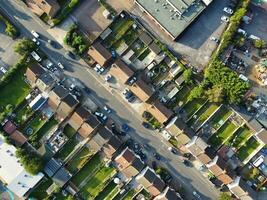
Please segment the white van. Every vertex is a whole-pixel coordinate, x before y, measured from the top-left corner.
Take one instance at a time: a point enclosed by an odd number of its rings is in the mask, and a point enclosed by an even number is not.
[[[250,35],[249,38],[249,39],[256,40],[260,40],[260,38],[254,35]]]
[[[239,28],[237,31],[237,32],[243,34],[246,38],[247,35],[246,31],[242,29]]]
[[[239,77],[240,79],[246,82],[250,81],[249,80],[247,77],[242,74],[240,74]]]
[[[39,55],[35,52],[33,52],[35,51],[31,52],[31,56],[38,62],[40,62],[42,60]]]
[[[31,33],[34,37],[38,39],[39,37],[39,35],[36,31],[32,30]]]

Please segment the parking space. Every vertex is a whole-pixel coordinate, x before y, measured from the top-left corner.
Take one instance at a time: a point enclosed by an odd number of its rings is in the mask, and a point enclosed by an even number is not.
[[[250,11],[251,11],[253,16],[250,24],[245,24],[243,25],[243,29],[250,35],[254,35],[266,41],[267,41],[267,22],[266,24],[267,14],[266,9],[251,4],[250,7]]]
[[[3,23],[1,21],[0,24],[0,67],[4,67],[8,68],[8,66],[10,66],[16,63],[18,59],[18,54],[14,53],[13,48],[13,44],[14,46],[15,41],[10,38],[10,37],[6,35],[5,31],[5,27]],[[1,78],[2,74],[0,71],[0,76]]]

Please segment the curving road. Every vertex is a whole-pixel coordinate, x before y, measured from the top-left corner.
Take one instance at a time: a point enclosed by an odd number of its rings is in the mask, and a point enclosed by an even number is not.
[[[194,199],[192,195],[193,190],[198,191],[201,196],[201,199],[211,199],[213,200],[218,199],[219,191],[213,187],[211,183],[205,178],[194,168],[185,167],[178,156],[171,153],[168,149],[169,146],[167,142],[162,139],[157,133],[146,129],[141,125],[141,120],[138,114],[125,103],[123,101],[116,92],[112,94],[99,77],[94,72],[89,70],[86,64],[81,60],[77,61],[67,60],[64,56],[66,52],[63,48],[59,49],[52,48],[46,41],[49,39],[54,40],[56,39],[47,32],[48,27],[37,17],[20,1],[16,0],[0,0],[0,11],[5,12],[19,28],[23,36],[32,37],[30,31],[34,30],[41,34],[40,35],[42,39],[41,49],[47,54],[49,58],[56,63],[61,62],[68,68],[64,73],[68,76],[77,78],[92,90],[91,98],[100,106],[107,105],[115,111],[111,114],[113,119],[121,124],[126,123],[132,128],[131,135],[135,140],[142,144],[148,144],[163,157],[161,164],[168,169],[175,178],[182,184],[186,191],[186,195],[187,199]]]

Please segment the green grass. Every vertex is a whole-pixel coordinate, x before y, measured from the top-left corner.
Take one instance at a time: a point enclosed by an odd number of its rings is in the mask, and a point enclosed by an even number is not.
[[[124,200],[133,200],[131,199],[135,196],[136,192],[134,189],[130,189],[132,190],[129,190],[123,199]]]
[[[232,144],[232,146],[238,149],[239,148],[245,143],[252,134],[252,130],[250,130],[247,126],[243,126],[239,128],[229,142],[229,144]]]
[[[102,167],[86,184],[81,190],[81,196],[86,199],[89,199],[90,197],[94,198],[101,192],[107,181],[111,178],[111,177],[113,173],[114,175],[115,169],[111,167]]]
[[[23,68],[19,68],[17,71],[11,78],[8,82],[8,83],[3,86],[1,86],[0,91],[0,112],[2,107],[6,107],[6,105],[10,104],[14,106],[15,107],[20,104],[29,93],[30,91],[30,87],[24,80],[24,74],[26,71],[26,67],[21,67]]]
[[[68,138],[72,138],[75,134],[76,133],[75,129],[73,129],[68,123],[64,128],[63,132]]]
[[[193,116],[188,122],[189,127],[190,126],[194,124],[195,123],[197,123],[197,125],[200,125],[211,116],[218,107],[219,107],[218,104],[212,103],[207,103],[202,107],[201,108],[197,113],[194,114],[198,117],[194,118]]]
[[[56,158],[61,159],[63,161],[67,158],[74,149],[77,144],[78,144],[78,140],[77,140],[74,135],[73,137],[69,139],[58,153],[56,154]]]
[[[50,179],[44,178],[38,186],[30,193],[30,197],[33,198],[38,199],[38,200],[44,199],[49,195],[46,192],[46,191],[53,183],[52,179],[48,178]]]
[[[16,114],[15,118],[15,122],[19,124],[22,124],[26,122],[34,112],[30,107],[26,106],[24,106],[24,107],[18,110],[15,114]]]
[[[111,193],[112,196],[113,190],[116,191],[116,188],[117,184],[113,182],[115,181],[110,181],[110,182],[98,195],[95,199],[95,200],[99,200],[108,199],[108,197]]]
[[[80,152],[75,155],[73,159],[69,162],[68,161],[67,168],[71,173],[77,172],[76,171],[81,169],[92,154],[91,154],[90,150],[86,147],[84,148],[83,148]]]
[[[252,137],[238,150],[237,155],[237,157],[242,161],[243,161],[252,153],[259,147],[260,143],[253,137]]]
[[[180,103],[180,106],[183,106],[187,101],[187,99],[190,93],[191,89],[189,86],[184,85],[176,95],[175,97],[175,101],[172,102],[171,100],[168,106],[168,107],[173,108],[176,106],[178,106]]]
[[[237,128],[232,122],[228,121],[224,123],[215,134],[213,134],[209,140],[210,143],[216,148],[224,143],[233,133],[236,129]]]
[[[143,61],[148,55],[151,51],[148,47],[147,49],[142,52],[142,54],[137,58],[141,61]]]
[[[188,119],[204,104],[206,100],[207,99],[195,99],[193,100],[188,102],[184,105],[183,109],[186,111]]]
[[[41,112],[38,112],[37,114],[36,112],[32,119],[26,126],[23,131],[27,136],[27,129],[30,128],[34,131],[33,132],[30,137],[31,138],[35,137],[37,132],[46,122],[46,119],[44,119]]]
[[[228,109],[229,108],[222,107],[220,109],[215,115],[211,121],[211,123],[212,127],[216,129],[220,127],[220,124],[221,122],[225,122],[232,113],[233,112]]]
[[[97,168],[101,166],[103,164],[102,162],[99,154],[95,154],[84,166],[72,179],[72,182],[78,187],[83,180],[87,177],[93,174]]]
[[[58,124],[58,121],[52,117],[52,118],[43,125],[36,133],[31,136],[36,137],[37,140],[39,140],[45,135],[54,127]]]

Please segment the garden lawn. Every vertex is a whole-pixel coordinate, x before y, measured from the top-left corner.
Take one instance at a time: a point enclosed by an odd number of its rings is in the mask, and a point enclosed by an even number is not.
[[[30,127],[33,131],[30,137],[34,137],[34,136],[39,130],[46,122],[46,120],[42,118],[42,114],[43,113],[39,112],[37,113],[35,114],[37,115],[34,115],[31,121],[27,124],[26,128],[24,128],[24,132],[27,136],[27,131]]]
[[[83,167],[72,179],[72,182],[78,187],[83,180],[87,177],[93,174],[96,170],[97,169],[104,163],[102,162],[99,154],[95,154]]]
[[[252,137],[238,150],[237,155],[237,157],[242,161],[243,161],[252,153],[259,147],[260,143],[253,137]]]
[[[15,74],[12,77],[9,82],[2,87],[0,89],[0,108],[2,107],[6,107],[6,105],[10,104],[14,106],[15,107],[20,104],[29,93],[30,91],[30,87],[24,80],[24,74],[26,71],[26,67],[19,68]]]
[[[198,119],[198,123],[199,125],[206,121],[217,109],[218,109],[219,105],[214,103],[210,105],[208,109],[203,112]]]
[[[16,114],[15,119],[16,123],[17,123],[21,125],[29,119],[30,117],[34,112],[31,108],[26,105],[24,106],[15,113]]]
[[[228,121],[222,125],[215,134],[213,134],[209,140],[210,144],[214,147],[216,148],[223,144],[233,133],[236,129],[237,128],[232,122]]]
[[[148,47],[147,49],[142,52],[142,54],[137,58],[141,61],[143,61],[148,55],[151,51]]]
[[[35,139],[38,141],[46,134],[54,127],[58,124],[57,119],[56,121],[53,117],[43,125],[37,132],[32,135],[31,135],[30,139],[32,137],[36,137]]]
[[[237,149],[241,147],[248,139],[252,134],[252,130],[250,130],[247,126],[243,126],[239,128],[236,132],[234,136],[232,137],[230,142],[228,143],[231,143],[233,147],[237,148]]]
[[[73,129],[68,123],[64,128],[63,132],[68,138],[72,138],[75,134],[76,133],[75,129]]]
[[[76,154],[70,162],[68,162],[67,167],[68,170],[72,173],[73,173],[82,168],[91,155],[92,155],[90,151],[86,146],[85,148],[83,148],[80,152]]]
[[[173,103],[171,100],[169,105],[167,105],[171,108],[173,108],[178,105],[179,105],[180,102],[180,106],[183,106],[186,101],[187,103],[187,99],[190,93],[191,89],[189,86],[184,85],[176,95],[175,97],[175,101]]]
[[[68,140],[64,145],[61,150],[58,150],[60,151],[56,154],[56,158],[61,159],[63,161],[69,156],[74,149],[77,144],[79,143],[75,136],[74,136]]]
[[[115,169],[111,167],[103,167],[92,177],[91,177],[84,187],[81,190],[81,196],[86,199],[90,199],[90,197],[95,198],[102,190],[108,180],[114,175],[115,171]]]
[[[233,112],[228,109],[229,108],[222,107],[220,109],[215,115],[211,121],[211,124],[214,129],[216,129],[220,127],[222,122],[222,125],[228,118],[232,113]]]
[[[110,181],[110,182],[98,195],[95,199],[96,200],[111,199],[107,197],[109,197],[109,194],[112,198],[114,196],[113,192],[114,191],[116,191],[117,187],[116,188],[117,184],[115,183],[113,182],[115,181]],[[112,195],[113,193],[113,196],[110,195]]]
[[[131,199],[135,196],[136,192],[134,189],[130,189],[132,190],[129,190],[123,199],[124,200],[133,200]]]
[[[197,120],[198,122],[199,117],[209,109],[209,108],[212,104],[208,102],[204,104],[191,118],[187,123],[189,126],[193,125]]]
[[[37,200],[45,199],[48,195],[46,191],[53,183],[52,179],[48,178],[50,179],[44,178],[41,182],[30,194],[30,198],[39,199]]]
[[[186,111],[188,119],[203,105],[206,101],[206,99],[195,99],[193,100],[188,102],[184,105],[183,109]]]

